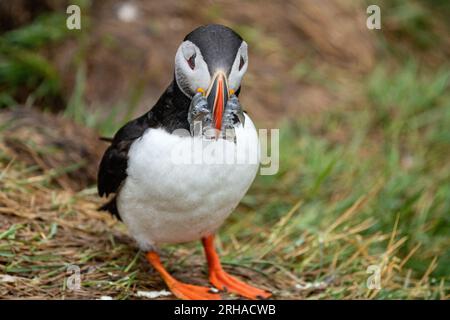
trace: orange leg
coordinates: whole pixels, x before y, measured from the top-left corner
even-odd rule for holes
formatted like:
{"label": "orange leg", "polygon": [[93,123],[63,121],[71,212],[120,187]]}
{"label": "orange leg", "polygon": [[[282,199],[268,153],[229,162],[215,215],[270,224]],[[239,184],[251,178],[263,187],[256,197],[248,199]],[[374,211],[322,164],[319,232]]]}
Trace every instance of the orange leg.
{"label": "orange leg", "polygon": [[217,253],[214,246],[214,236],[212,235],[202,239],[203,244],[209,267],[209,277],[210,281],[217,289],[235,293],[250,299],[256,299],[267,298],[271,296],[271,293],[248,285],[225,272],[222,267]]}
{"label": "orange leg", "polygon": [[152,251],[146,254],[146,257],[150,264],[158,271],[172,293],[177,297],[181,299],[190,300],[216,300],[221,299],[220,294],[210,293],[211,288],[182,283],[174,278],[169,274],[161,263],[159,256],[156,252]]}

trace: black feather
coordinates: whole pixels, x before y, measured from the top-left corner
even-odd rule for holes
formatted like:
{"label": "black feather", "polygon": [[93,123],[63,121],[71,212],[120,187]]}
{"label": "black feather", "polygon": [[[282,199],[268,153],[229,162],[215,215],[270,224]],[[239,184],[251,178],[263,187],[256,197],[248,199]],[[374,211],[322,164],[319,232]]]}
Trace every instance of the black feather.
{"label": "black feather", "polygon": [[114,196],[111,200],[100,207],[97,209],[100,211],[106,211],[110,212],[113,216],[116,216],[120,221],[121,219],[121,218],[117,208],[116,196]]}
{"label": "black feather", "polygon": [[199,48],[212,76],[218,68],[224,68],[228,75],[229,74],[239,48],[241,46],[243,39],[234,31],[226,26],[215,24],[211,24],[198,27],[186,36],[183,40],[188,40],[194,43]]}
{"label": "black feather", "polygon": [[106,142],[112,143],[113,139],[114,138],[104,137],[100,137],[99,140]]}
{"label": "black feather", "polygon": [[[115,135],[110,145],[105,152],[101,161],[98,174],[98,194],[101,196],[107,196],[113,193],[118,193],[121,185],[127,177],[128,157],[128,153],[131,146],[134,141],[142,136],[147,129],[152,128],[162,128],[169,132],[181,128],[189,130],[189,124],[187,120],[190,99],[183,94],[174,80],[169,86],[152,109],[144,115],[125,124]],[[111,201],[100,208],[118,216],[116,201],[116,196]]]}

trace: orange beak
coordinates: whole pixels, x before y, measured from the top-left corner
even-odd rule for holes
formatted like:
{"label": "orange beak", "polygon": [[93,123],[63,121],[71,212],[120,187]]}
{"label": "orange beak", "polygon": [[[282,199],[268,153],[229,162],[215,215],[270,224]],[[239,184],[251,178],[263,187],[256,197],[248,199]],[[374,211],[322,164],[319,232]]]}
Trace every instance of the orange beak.
{"label": "orange beak", "polygon": [[213,124],[215,128],[220,131],[222,126],[222,120],[225,106],[226,106],[229,96],[227,81],[225,74],[221,72],[217,72],[214,77],[211,85],[208,90],[206,95],[208,104],[212,108],[213,114]]}

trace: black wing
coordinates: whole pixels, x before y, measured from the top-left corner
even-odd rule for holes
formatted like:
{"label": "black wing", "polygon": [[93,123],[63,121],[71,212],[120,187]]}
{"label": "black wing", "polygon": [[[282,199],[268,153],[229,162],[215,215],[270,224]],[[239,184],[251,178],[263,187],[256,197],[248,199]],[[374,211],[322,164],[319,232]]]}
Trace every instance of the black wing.
{"label": "black wing", "polygon": [[[140,117],[125,124],[115,135],[110,146],[106,150],[99,167],[98,178],[98,192],[100,196],[107,196],[112,193],[117,193],[121,185],[127,176],[128,154],[131,144],[137,139],[142,136],[148,128],[162,127],[170,132],[178,128],[189,128],[187,121],[187,111],[189,107],[189,99],[182,94],[173,82],[167,89],[152,109],[147,113]],[[111,201],[102,206],[99,210],[106,210],[119,217],[116,204],[116,196]]]}
{"label": "black wing", "polygon": [[[107,149],[104,154],[99,167],[98,178],[98,194],[101,196],[107,196],[112,193],[117,193],[120,186],[127,176],[126,169],[127,171],[128,152],[131,145],[137,138],[141,137],[148,127],[148,113],[138,118],[129,122],[118,131],[114,137],[111,144]],[[99,208],[99,210],[105,210],[116,216],[120,219],[119,213],[117,209],[116,200],[116,196],[107,203]]]}
{"label": "black wing", "polygon": [[147,119],[149,114],[146,114],[138,118],[129,122],[118,131],[114,137],[111,145],[107,149],[104,154],[99,167],[98,178],[98,192],[100,196],[107,196],[112,193],[116,193],[126,176],[128,156],[128,152],[131,145],[137,138],[141,137],[149,125]]}

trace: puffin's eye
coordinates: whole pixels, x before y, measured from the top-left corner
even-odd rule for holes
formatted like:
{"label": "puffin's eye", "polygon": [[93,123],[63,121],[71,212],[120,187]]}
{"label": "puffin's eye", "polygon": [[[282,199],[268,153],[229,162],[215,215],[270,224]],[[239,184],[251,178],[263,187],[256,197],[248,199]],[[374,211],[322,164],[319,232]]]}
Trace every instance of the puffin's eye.
{"label": "puffin's eye", "polygon": [[239,72],[241,70],[245,63],[245,62],[242,56],[240,57]]}
{"label": "puffin's eye", "polygon": [[191,69],[194,70],[195,66],[195,62],[196,54],[195,52],[187,61]]}

